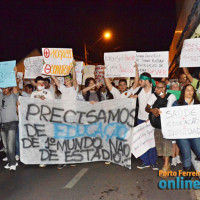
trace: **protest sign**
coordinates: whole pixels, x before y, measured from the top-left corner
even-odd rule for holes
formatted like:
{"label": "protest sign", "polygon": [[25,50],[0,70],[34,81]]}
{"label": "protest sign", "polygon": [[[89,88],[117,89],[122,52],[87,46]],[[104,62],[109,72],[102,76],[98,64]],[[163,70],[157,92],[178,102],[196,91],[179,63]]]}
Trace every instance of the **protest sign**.
{"label": "protest sign", "polygon": [[135,77],[135,67],[136,55],[136,51],[128,51],[126,52],[120,52],[104,53],[105,71],[105,77]]}
{"label": "protest sign", "polygon": [[7,61],[5,62],[0,62],[0,86],[1,88],[12,87],[16,86],[16,80],[15,73],[14,69],[16,65],[16,61]]}
{"label": "protest sign", "polygon": [[103,65],[97,65],[95,68],[95,80],[98,82],[102,82],[104,85],[104,72],[105,66]]}
{"label": "protest sign", "polygon": [[75,71],[76,73],[76,78],[78,85],[81,85],[82,83],[82,76],[83,62],[81,61],[76,61]]}
{"label": "protest sign", "polygon": [[83,78],[82,85],[85,85],[85,81],[86,79],[91,77],[94,78],[95,78],[94,71],[95,73],[95,66],[93,65],[85,65],[83,69]]}
{"label": "protest sign", "polygon": [[167,90],[167,93],[174,94],[176,98],[176,100],[179,100],[181,93],[181,91],[171,90]]}
{"label": "protest sign", "polygon": [[196,138],[200,137],[200,114],[199,116],[200,110],[200,105],[194,105],[190,106],[188,105],[186,106],[180,106],[165,108],[160,108],[161,112],[161,119],[162,131],[164,138],[169,139],[177,139],[192,138]]}
{"label": "protest sign", "polygon": [[135,99],[125,99],[104,101],[94,104],[90,104],[89,102],[75,101],[49,100],[43,100],[32,98],[28,98],[20,97],[19,118],[20,142],[20,159],[25,164],[50,164],[77,163],[101,161],[109,161],[131,169],[131,144],[132,134],[131,132],[134,125],[135,107],[136,102]]}
{"label": "protest sign", "polygon": [[42,75],[43,63],[43,56],[35,56],[37,57],[33,57],[25,58],[24,63],[25,69],[25,73],[24,78],[27,79],[35,79],[37,76],[41,76]]}
{"label": "protest sign", "polygon": [[142,72],[147,72],[151,74],[152,77],[168,77],[168,70],[169,66],[168,63],[169,57],[169,53],[168,51],[164,51],[162,52],[137,52],[136,55],[136,61],[138,65],[139,73],[140,74],[144,73]]}
{"label": "protest sign", "polygon": [[53,48],[42,48],[42,52],[45,63],[43,67],[42,73],[46,75],[64,76],[69,74],[70,71],[73,66],[73,54],[72,49]]}
{"label": "protest sign", "polygon": [[180,67],[200,67],[200,38],[193,38],[195,39],[190,39],[184,40],[182,49],[180,57]]}
{"label": "protest sign", "polygon": [[134,128],[132,139],[132,154],[137,158],[142,155],[151,148],[155,147],[154,130],[154,129],[151,125],[149,120],[147,123],[143,123],[135,127]]}
{"label": "protest sign", "polygon": [[17,72],[17,79],[21,80],[20,81],[19,84],[19,88],[22,89],[23,89],[23,72]]}

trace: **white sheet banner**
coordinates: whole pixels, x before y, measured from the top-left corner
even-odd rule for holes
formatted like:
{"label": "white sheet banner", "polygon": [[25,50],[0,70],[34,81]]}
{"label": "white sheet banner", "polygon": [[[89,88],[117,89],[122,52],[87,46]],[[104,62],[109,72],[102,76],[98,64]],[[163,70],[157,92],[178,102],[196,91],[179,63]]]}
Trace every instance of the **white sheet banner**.
{"label": "white sheet banner", "polygon": [[168,73],[169,63],[168,65],[169,57],[169,53],[168,51],[164,51],[162,52],[137,52],[136,55],[136,61],[138,65],[139,73],[139,74],[143,74],[141,73],[146,72],[150,73],[152,77],[168,77]]}
{"label": "white sheet banner", "polygon": [[43,69],[42,73],[46,75],[64,76],[69,74],[70,71],[73,65],[73,54],[72,49],[68,48],[69,49],[57,48],[42,48],[42,52],[45,63],[43,67]]}
{"label": "white sheet banner", "polygon": [[152,148],[155,147],[154,130],[154,129],[151,125],[149,120],[147,123],[143,123],[135,127],[133,132],[132,143],[132,154],[137,158],[142,155],[147,151]]}
{"label": "white sheet banner", "polygon": [[169,139],[177,139],[192,138],[196,138],[200,137],[200,105],[193,105],[191,106],[180,106],[165,108],[163,108],[159,109],[162,111],[161,118],[162,131],[164,138]]}
{"label": "white sheet banner", "polygon": [[38,56],[34,57],[31,57],[25,58],[24,63],[25,69],[25,73],[24,78],[27,79],[34,79],[38,76],[41,76],[42,75],[43,63],[43,56]]}
{"label": "white sheet banner", "polygon": [[43,101],[39,99],[20,97],[19,118],[20,142],[20,159],[25,164],[50,164],[77,163],[101,161],[109,161],[131,169],[131,146],[132,136],[131,132],[134,124],[135,108],[135,99],[125,99],[104,101],[94,104],[90,104],[89,102],[75,101],[47,100]]}
{"label": "white sheet banner", "polygon": [[105,77],[135,77],[135,67],[136,55],[136,51],[128,51],[126,52],[120,52],[104,53],[105,72]]}
{"label": "white sheet banner", "polygon": [[200,38],[193,38],[195,39],[190,39],[184,40],[184,41],[180,57],[180,67],[200,67]]}

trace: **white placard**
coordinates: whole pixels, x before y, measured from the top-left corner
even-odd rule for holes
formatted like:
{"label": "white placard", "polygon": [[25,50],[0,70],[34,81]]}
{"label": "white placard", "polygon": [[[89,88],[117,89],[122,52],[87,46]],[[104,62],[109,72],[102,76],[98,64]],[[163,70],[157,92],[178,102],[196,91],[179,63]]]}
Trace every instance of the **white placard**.
{"label": "white placard", "polygon": [[118,100],[103,101],[95,104],[90,104],[89,102],[77,101],[47,100],[42,100],[34,98],[20,97],[19,115],[20,147],[20,160],[25,164],[60,164],[79,163],[101,161],[109,161],[128,168],[131,169],[131,150],[132,132],[134,124],[134,119],[136,100],[127,98]]}
{"label": "white placard", "polygon": [[168,51],[164,51],[162,52],[137,52],[136,55],[136,61],[138,65],[139,73],[140,74],[142,74],[144,72],[148,72],[153,77],[157,77],[161,78],[164,77],[168,77],[168,73],[169,65],[168,63],[169,59],[169,53]]}
{"label": "white placard", "polygon": [[42,48],[42,52],[45,64],[44,64],[42,72],[43,74],[48,75],[63,76],[68,75],[70,71],[73,66],[73,54],[72,49],[68,48]]}
{"label": "white placard", "polygon": [[128,51],[126,52],[120,52],[104,53],[105,72],[105,77],[135,77],[135,67],[136,55],[136,51]]}
{"label": "white placard", "polygon": [[165,108],[160,108],[161,112],[161,119],[162,131],[164,138],[169,139],[175,139],[192,138],[196,138],[200,137],[200,105],[194,105],[190,106],[186,105],[188,106],[180,106]]}
{"label": "white placard", "polygon": [[41,76],[42,75],[43,63],[43,56],[35,56],[37,57],[33,57],[25,58],[24,63],[25,69],[25,73],[24,78],[27,79],[35,79],[37,76]]}
{"label": "white placard", "polygon": [[135,127],[134,128],[132,140],[132,154],[137,158],[142,155],[151,148],[155,147],[154,130],[154,129],[151,125],[149,120],[146,124],[146,122],[139,125]]}
{"label": "white placard", "polygon": [[23,89],[23,72],[17,72],[17,79],[20,79],[19,86],[20,89]]}
{"label": "white placard", "polygon": [[85,65],[83,69],[83,76],[82,85],[85,85],[85,81],[86,79],[91,77],[94,78],[95,78],[94,71],[95,73],[95,66],[93,65]]}
{"label": "white placard", "polygon": [[184,40],[184,41],[180,57],[180,67],[200,67],[200,38],[193,38],[195,39],[190,39]]}
{"label": "white placard", "polygon": [[104,85],[104,74],[105,66],[103,65],[97,65],[95,68],[95,80],[98,82],[102,82]]}
{"label": "white placard", "polygon": [[82,83],[82,75],[83,65],[83,61],[76,61],[75,71],[76,73],[76,78],[78,85],[81,85]]}

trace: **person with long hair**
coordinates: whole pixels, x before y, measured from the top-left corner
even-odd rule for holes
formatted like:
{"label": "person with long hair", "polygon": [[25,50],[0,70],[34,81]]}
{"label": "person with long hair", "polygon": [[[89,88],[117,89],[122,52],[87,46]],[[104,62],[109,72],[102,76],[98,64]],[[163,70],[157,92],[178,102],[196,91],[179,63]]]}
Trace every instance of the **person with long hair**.
{"label": "person with long hair", "polygon": [[[200,159],[200,138],[188,138],[186,139],[177,139],[176,142],[178,145],[182,155],[182,159],[183,167],[184,171],[188,172],[192,171],[191,153],[191,149],[193,150],[197,157],[197,159]],[[184,86],[181,92],[181,95],[179,100],[174,102],[173,105],[174,106],[192,105],[196,104],[200,104],[200,103],[197,97],[195,88],[192,85],[188,84]],[[191,179],[191,176],[188,176],[184,178],[187,179]]]}

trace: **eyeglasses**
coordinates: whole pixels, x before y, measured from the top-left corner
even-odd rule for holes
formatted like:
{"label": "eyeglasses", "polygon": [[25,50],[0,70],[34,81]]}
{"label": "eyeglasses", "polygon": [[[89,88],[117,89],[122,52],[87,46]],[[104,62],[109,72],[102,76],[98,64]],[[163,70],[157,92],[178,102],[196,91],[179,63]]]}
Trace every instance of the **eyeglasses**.
{"label": "eyeglasses", "polygon": [[163,87],[156,86],[157,89],[162,89]]}

